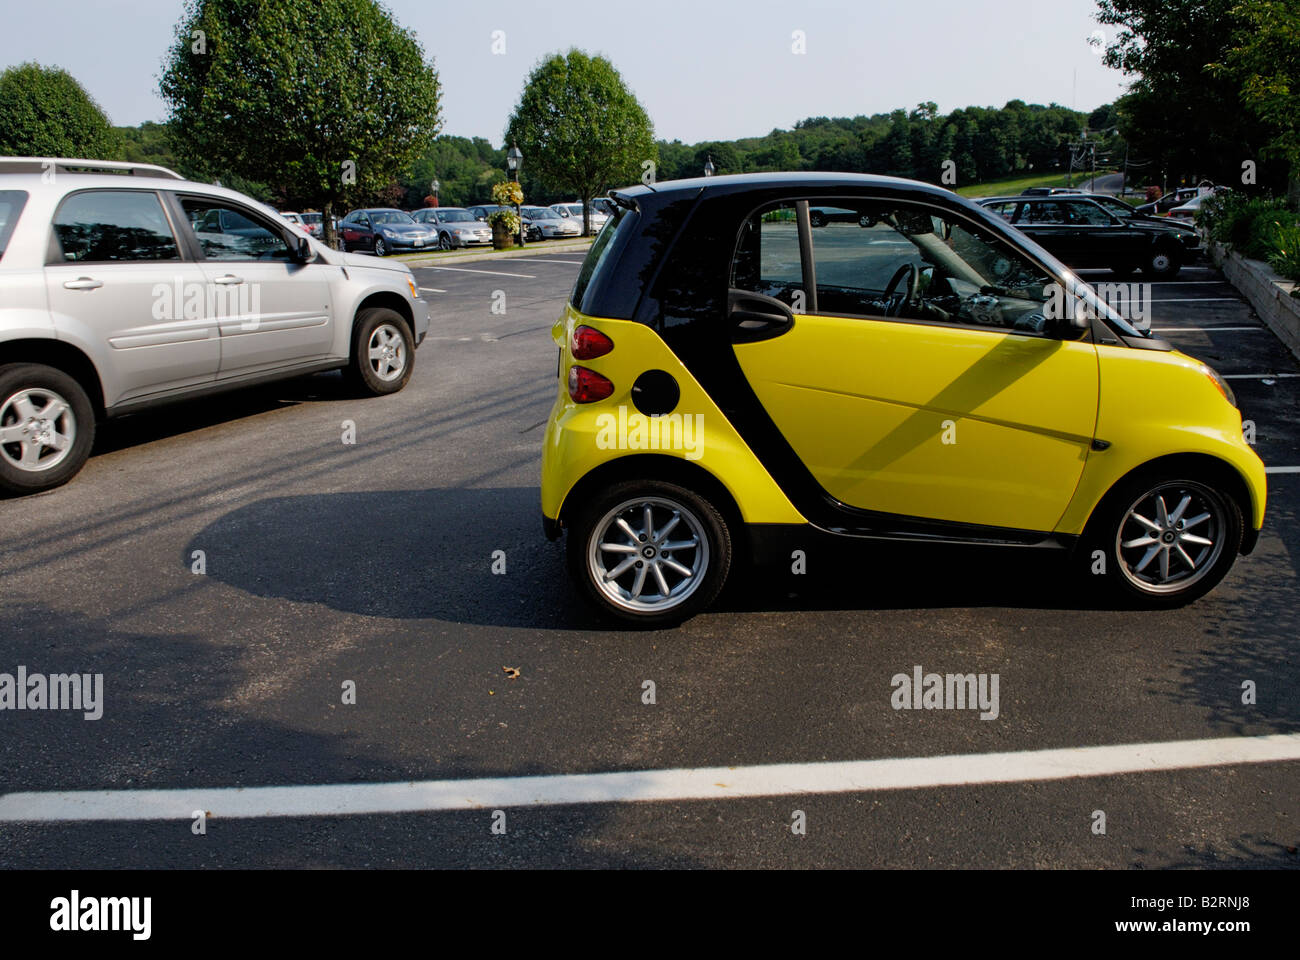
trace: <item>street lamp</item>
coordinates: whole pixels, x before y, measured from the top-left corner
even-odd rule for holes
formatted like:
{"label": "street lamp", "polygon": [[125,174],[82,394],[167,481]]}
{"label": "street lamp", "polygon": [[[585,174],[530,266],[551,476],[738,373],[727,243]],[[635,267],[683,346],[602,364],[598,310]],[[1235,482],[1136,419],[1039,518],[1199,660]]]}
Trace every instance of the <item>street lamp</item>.
{"label": "street lamp", "polygon": [[434,198],[434,205],[436,208],[439,204],[439,199],[440,181],[436,178],[431,181],[431,191]]}
{"label": "street lamp", "polygon": [[704,167],[704,176],[709,177],[713,176],[716,171],[716,168],[712,161],[711,154],[706,156],[706,163]]}
{"label": "street lamp", "polygon": [[[518,184],[522,168],[523,156],[517,145],[512,145],[506,154],[507,168],[513,181]],[[516,203],[516,213],[519,223],[518,246],[524,246],[524,233],[520,205]]]}

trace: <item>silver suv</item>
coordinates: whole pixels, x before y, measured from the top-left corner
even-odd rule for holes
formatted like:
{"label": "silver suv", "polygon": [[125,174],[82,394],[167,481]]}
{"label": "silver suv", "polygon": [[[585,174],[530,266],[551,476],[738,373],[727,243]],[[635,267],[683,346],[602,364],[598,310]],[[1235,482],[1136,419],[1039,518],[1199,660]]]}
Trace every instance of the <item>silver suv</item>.
{"label": "silver suv", "polygon": [[429,329],[428,309],[406,265],[333,251],[278,216],[276,211],[230,189],[187,181],[170,170],[151,165],[70,159],[0,157],[0,490],[23,494],[53,488],[75,476],[90,453],[97,420],[170,401],[323,370],[342,369],[361,394],[380,395],[400,391],[412,374],[415,350]]}

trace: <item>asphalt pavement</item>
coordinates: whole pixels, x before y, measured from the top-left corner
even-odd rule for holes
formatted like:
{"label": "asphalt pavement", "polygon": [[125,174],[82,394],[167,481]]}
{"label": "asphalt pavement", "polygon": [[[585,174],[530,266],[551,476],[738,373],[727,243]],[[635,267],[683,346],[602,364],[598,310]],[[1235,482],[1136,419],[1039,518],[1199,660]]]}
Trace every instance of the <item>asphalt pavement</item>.
{"label": "asphalt pavement", "polygon": [[[577,273],[581,254],[541,254],[415,269],[433,314],[409,387],[390,398],[352,400],[330,373],[109,422],[84,472],[65,488],[0,504],[0,671],[103,673],[103,718],[57,711],[0,714],[0,793],[184,790],[212,815],[196,835],[187,808],[166,819],[0,823],[0,867],[496,867],[500,866],[979,867],[1133,868],[1298,866],[1300,762],[1218,763],[1065,779],[1031,779],[1010,761],[1006,781],[836,792],[801,789],[833,765],[887,759],[988,755],[1152,743],[1300,734],[1299,472],[1271,474],[1268,519],[1259,544],[1206,599],[1169,613],[1109,609],[1071,572],[1042,564],[979,562],[957,550],[901,560],[886,553],[835,570],[738,575],[715,609],[672,631],[613,630],[594,619],[568,582],[560,546],[542,538],[538,501],[541,433],[557,387],[551,329]],[[1267,465],[1300,468],[1300,367],[1216,271],[1200,266],[1153,288],[1154,328],[1229,377]],[[730,795],[723,773],[707,798],[665,787],[664,799],[483,807],[445,810],[343,813],[323,794],[288,790],[267,805],[272,816],[223,817],[221,789],[452,782],[499,778],[724,768],[745,770],[788,763],[791,786],[767,796]],[[999,676],[998,718],[967,710],[894,710],[890,678],[914,669]],[[146,794],[114,794],[119,813]],[[1255,683],[1257,703],[1242,703],[1242,681]]]}

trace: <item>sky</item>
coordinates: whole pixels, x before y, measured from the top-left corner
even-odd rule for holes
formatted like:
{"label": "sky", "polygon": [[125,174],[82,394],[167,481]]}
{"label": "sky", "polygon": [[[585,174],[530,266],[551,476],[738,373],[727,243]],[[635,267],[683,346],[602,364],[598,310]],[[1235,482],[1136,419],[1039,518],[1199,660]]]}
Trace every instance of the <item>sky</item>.
{"label": "sky", "polygon": [[[691,143],[763,135],[808,117],[870,115],[933,100],[942,112],[971,105],[1000,107],[1011,99],[1090,110],[1121,95],[1127,83],[1119,72],[1106,68],[1087,38],[1098,31],[1095,0],[718,0],[603,0],[390,0],[386,5],[400,24],[413,31],[438,69],[443,91],[443,134],[485,137],[497,146],[531,68],[545,55],[575,47],[608,57],[651,116],[657,138]],[[182,0],[47,0],[24,4],[7,0],[0,46],[0,68],[31,60],[65,68],[81,82],[117,126],[165,120],[166,109],[157,92],[162,60],[182,11]],[[793,52],[801,37],[804,53]]]}

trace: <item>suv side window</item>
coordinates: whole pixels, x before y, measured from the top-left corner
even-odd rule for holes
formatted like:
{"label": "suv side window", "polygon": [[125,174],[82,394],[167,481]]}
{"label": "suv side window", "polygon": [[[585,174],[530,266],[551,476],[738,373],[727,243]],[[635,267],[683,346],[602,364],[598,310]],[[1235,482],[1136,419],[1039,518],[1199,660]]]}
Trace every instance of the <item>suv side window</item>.
{"label": "suv side window", "polygon": [[795,206],[789,202],[759,211],[744,224],[733,267],[729,285],[735,288],[777,298],[799,311],[804,309],[804,297],[798,295],[804,285]]}
{"label": "suv side window", "polygon": [[180,260],[178,246],[157,194],[145,191],[92,190],[73,194],[64,199],[54,216],[52,226],[58,246],[58,258],[52,262],[98,262]]}
{"label": "suv side window", "polygon": [[205,260],[212,261],[290,260],[290,251],[283,234],[266,223],[252,218],[248,213],[223,201],[189,196],[180,198],[180,202],[186,213]]}

